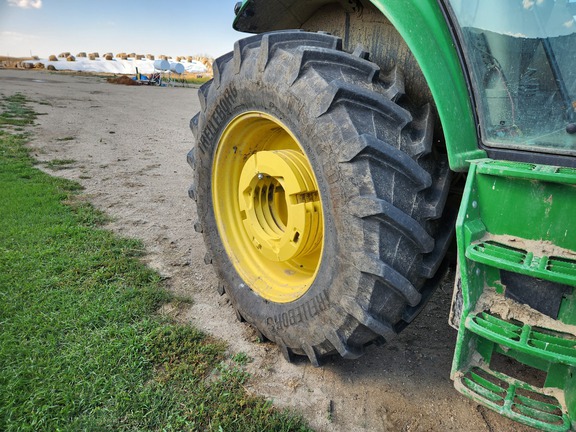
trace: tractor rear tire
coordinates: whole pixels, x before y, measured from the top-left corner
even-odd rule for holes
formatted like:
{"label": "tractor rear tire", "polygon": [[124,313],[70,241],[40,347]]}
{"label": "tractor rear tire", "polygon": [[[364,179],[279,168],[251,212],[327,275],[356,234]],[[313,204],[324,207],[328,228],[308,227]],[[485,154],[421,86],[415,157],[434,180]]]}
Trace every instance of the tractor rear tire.
{"label": "tractor rear tire", "polygon": [[199,221],[194,227],[203,234],[208,251],[206,261],[213,264],[221,282],[219,290],[228,294],[240,318],[255,326],[263,336],[277,343],[288,360],[295,355],[306,355],[313,365],[319,365],[323,357],[338,352],[343,358],[358,358],[369,343],[391,339],[419,313],[437,279],[454,228],[441,218],[451,182],[447,159],[433,148],[434,110],[428,105],[416,109],[405,99],[402,72],[396,69],[384,75],[361,49],[351,54],[342,51],[341,39],[327,34],[285,30],[251,37],[236,42],[234,51],[214,61],[214,79],[199,88],[201,110],[190,122],[197,143],[187,156],[196,175],[188,193],[197,203]]}

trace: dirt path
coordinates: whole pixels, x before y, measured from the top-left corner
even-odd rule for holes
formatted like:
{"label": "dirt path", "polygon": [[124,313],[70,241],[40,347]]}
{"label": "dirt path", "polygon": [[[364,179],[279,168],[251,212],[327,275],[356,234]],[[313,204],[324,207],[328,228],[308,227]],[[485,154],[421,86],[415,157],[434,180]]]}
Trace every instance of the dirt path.
{"label": "dirt path", "polygon": [[47,72],[0,70],[0,94],[7,96],[20,91],[36,102],[35,110],[46,115],[39,116],[32,146],[35,157],[41,161],[74,160],[70,167],[53,173],[77,181],[84,185],[86,198],[115,219],[108,227],[122,235],[143,239],[149,253],[145,261],[165,276],[171,289],[194,300],[194,306],[172,311],[177,317],[227,341],[232,352],[244,352],[254,359],[250,366],[253,376],[249,389],[274,400],[278,406],[289,407],[302,412],[313,427],[320,431],[513,431],[533,430],[507,420],[473,403],[454,390],[449,375],[456,334],[447,324],[452,285],[447,279],[422,314],[394,342],[382,347],[371,347],[362,359],[351,361],[334,359],[322,368],[315,368],[306,363],[288,364],[273,344],[258,343],[255,333],[245,324],[238,322],[226,298],[217,296],[212,268],[204,264],[205,249],[200,235],[194,232],[195,206],[186,194],[192,176],[185,157],[194,142],[188,127],[189,120],[199,107],[195,89],[121,86],[109,84],[97,77],[51,74]]}

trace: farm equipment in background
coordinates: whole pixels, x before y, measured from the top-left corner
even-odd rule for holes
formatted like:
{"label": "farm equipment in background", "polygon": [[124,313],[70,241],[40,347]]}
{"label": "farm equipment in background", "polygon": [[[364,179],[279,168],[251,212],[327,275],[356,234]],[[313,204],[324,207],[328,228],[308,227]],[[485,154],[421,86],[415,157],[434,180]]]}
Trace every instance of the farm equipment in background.
{"label": "farm equipment in background", "polygon": [[[416,317],[444,276],[453,254],[458,263],[450,322],[459,332],[451,376],[458,390],[479,403],[520,422],[549,431],[571,430],[576,423],[576,221],[576,2],[572,0],[422,0],[416,1],[364,0],[246,0],[236,6],[235,29],[257,34],[235,42],[234,50],[214,61],[214,79],[200,88],[201,111],[190,121],[197,145],[187,155],[195,174],[188,194],[197,202],[199,220],[194,229],[203,233],[208,251],[205,262],[213,264],[219,277],[219,293],[227,292],[240,318],[254,326],[262,338],[276,342],[288,361],[303,354],[316,366],[328,355],[357,358],[368,344],[390,340]],[[456,232],[457,252],[450,250]]]}

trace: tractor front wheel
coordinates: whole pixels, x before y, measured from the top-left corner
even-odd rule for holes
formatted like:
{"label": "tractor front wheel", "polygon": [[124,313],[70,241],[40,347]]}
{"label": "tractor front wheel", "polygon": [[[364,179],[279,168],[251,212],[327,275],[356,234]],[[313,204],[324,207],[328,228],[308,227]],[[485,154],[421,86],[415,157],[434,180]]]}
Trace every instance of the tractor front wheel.
{"label": "tractor front wheel", "polygon": [[339,39],[326,34],[289,31],[254,36],[237,42],[233,51],[214,62],[214,78],[199,90],[202,109],[190,122],[197,142],[187,158],[196,172],[190,194],[197,202],[199,221],[196,227],[202,231],[212,262],[239,315],[280,346],[285,356],[305,355],[317,366],[323,356],[337,352],[345,358],[357,358],[369,342],[390,339],[413,318],[423,302],[422,288],[435,275],[445,253],[449,228],[442,228],[440,221],[448,190],[449,172],[446,161],[432,149],[433,114],[429,105],[414,111],[404,99],[402,75],[397,69],[382,77],[377,66],[366,59],[366,52],[344,53]]}

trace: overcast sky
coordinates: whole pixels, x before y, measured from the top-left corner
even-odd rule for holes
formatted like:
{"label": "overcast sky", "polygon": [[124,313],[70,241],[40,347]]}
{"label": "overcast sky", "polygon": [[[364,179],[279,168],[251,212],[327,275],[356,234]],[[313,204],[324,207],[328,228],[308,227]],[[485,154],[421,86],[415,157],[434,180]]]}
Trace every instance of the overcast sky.
{"label": "overcast sky", "polygon": [[105,53],[134,52],[141,54],[191,55],[206,54],[216,57],[232,50],[234,41],[246,35],[232,30],[234,16],[233,9],[237,0],[157,0],[0,0],[0,54],[16,57],[35,55],[43,57],[68,51],[74,55],[81,51]]}

